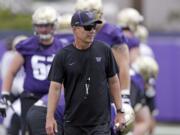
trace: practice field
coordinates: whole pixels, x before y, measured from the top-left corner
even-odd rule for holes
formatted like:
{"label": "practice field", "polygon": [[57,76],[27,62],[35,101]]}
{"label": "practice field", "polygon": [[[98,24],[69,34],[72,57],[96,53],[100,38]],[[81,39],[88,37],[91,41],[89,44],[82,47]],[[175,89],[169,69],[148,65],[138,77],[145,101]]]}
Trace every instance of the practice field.
{"label": "practice field", "polygon": [[[178,124],[163,124],[165,123],[161,124],[163,123],[158,123],[154,133],[153,135],[180,135],[180,123]],[[0,135],[7,135],[4,130],[4,127],[2,126],[0,126]]]}

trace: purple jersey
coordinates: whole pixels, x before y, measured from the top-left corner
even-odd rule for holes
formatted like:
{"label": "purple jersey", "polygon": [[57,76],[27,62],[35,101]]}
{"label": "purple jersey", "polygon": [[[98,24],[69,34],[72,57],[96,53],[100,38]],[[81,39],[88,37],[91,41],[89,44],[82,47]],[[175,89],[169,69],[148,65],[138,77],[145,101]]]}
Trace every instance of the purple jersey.
{"label": "purple jersey", "polygon": [[97,33],[95,39],[98,40],[102,41],[106,43],[112,47],[113,45],[124,44],[122,43],[127,43],[127,40],[124,35],[121,29],[122,28],[120,28],[115,25],[109,24],[110,23],[105,23],[102,27]]}
{"label": "purple jersey", "polygon": [[127,37],[127,42],[128,40],[127,44],[129,49],[136,48],[134,47],[139,47],[140,43],[140,41],[137,37],[133,36],[134,37]]}
{"label": "purple jersey", "polygon": [[24,69],[26,74],[24,84],[24,91],[27,92],[31,92],[40,96],[48,93],[48,91],[50,83],[47,79],[50,67],[56,52],[60,49],[62,48],[62,46],[61,42],[57,39],[55,38],[51,46],[46,47],[40,44],[39,41],[38,37],[34,36],[33,36],[28,39],[22,42],[16,46],[17,51],[23,56],[24,60]]}
{"label": "purple jersey", "polygon": [[133,81],[139,89],[140,90],[144,91],[144,81],[143,77],[139,74],[137,73],[135,73],[131,75],[131,81]]}
{"label": "purple jersey", "polygon": [[[57,106],[55,114],[56,119],[58,122],[62,122],[63,120],[65,106],[64,93],[64,92],[60,95],[60,99]],[[46,95],[41,98],[41,99],[43,102],[43,104],[47,106],[48,100],[48,95]]]}
{"label": "purple jersey", "polygon": [[64,47],[74,42],[74,37],[72,33],[61,33],[56,35],[55,35],[60,41],[63,45],[63,47]]}

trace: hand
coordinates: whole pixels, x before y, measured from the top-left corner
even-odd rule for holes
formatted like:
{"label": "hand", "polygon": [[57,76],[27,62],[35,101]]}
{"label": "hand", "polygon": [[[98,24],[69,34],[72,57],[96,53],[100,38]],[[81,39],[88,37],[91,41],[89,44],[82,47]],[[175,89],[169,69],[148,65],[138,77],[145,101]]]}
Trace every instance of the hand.
{"label": "hand", "polygon": [[54,134],[58,132],[57,124],[54,118],[55,117],[47,117],[46,120],[46,131],[47,135],[56,135]]}
{"label": "hand", "polygon": [[116,114],[115,121],[115,126],[116,130],[120,130],[124,128],[125,124],[125,120],[124,113],[119,112]]}
{"label": "hand", "polygon": [[124,103],[122,103],[122,108],[124,112],[125,122],[124,128],[121,128],[120,131],[122,135],[124,135],[128,133],[128,132],[132,130],[134,124],[135,118],[135,114],[133,109],[130,104]]}
{"label": "hand", "polygon": [[7,105],[2,102],[2,100],[0,100],[0,114],[2,117],[6,117],[6,113]]}
{"label": "hand", "polygon": [[10,96],[10,94],[8,93],[4,94],[2,93],[0,101],[0,114],[2,117],[6,117],[6,109],[9,108],[7,107],[11,105]]}
{"label": "hand", "polygon": [[12,104],[11,101],[10,93],[3,93],[2,91],[1,97],[2,101],[9,106]]}

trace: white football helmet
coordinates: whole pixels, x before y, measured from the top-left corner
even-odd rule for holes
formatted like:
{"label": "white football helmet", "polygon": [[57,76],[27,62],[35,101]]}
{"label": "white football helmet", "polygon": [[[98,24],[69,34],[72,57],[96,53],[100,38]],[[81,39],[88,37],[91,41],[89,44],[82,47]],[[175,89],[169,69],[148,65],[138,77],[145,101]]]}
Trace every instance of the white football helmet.
{"label": "white football helmet", "polygon": [[132,63],[132,67],[137,73],[141,74],[143,78],[145,81],[149,81],[150,78],[152,78],[156,79],[159,71],[159,67],[157,62],[154,58],[147,56],[140,56],[140,57],[136,59],[134,63]]}
{"label": "white football helmet", "polygon": [[121,129],[121,135],[126,135],[128,132],[132,131],[135,119],[135,114],[133,109],[130,104],[124,103],[123,102],[122,107],[124,111],[125,123],[125,127],[122,131]]}
{"label": "white football helmet", "polygon": [[60,30],[60,31],[65,30],[70,30],[71,26],[71,25],[70,21],[71,23],[72,14],[64,14],[58,17],[57,25]]}
{"label": "white football helmet", "polygon": [[77,0],[77,1],[75,5],[75,10],[90,10],[95,12],[97,19],[101,19],[103,12],[102,0]]}
{"label": "white football helmet", "polygon": [[149,35],[149,33],[146,27],[142,25],[138,25],[136,31],[135,32],[135,36],[137,36],[140,40],[142,43],[146,43],[147,39]]}
{"label": "white football helmet", "polygon": [[137,24],[138,25],[144,20],[143,16],[135,9],[133,8],[126,8],[122,10],[118,13],[118,15],[117,20],[119,25],[123,27],[128,27],[130,30],[134,32],[135,31],[136,31]]}
{"label": "white football helmet", "polygon": [[52,25],[52,30],[48,33],[44,34],[42,33],[38,33],[36,29],[35,32],[35,34],[39,36],[41,38],[39,39],[45,40],[50,39],[52,36],[54,32],[54,28],[56,24],[58,16],[56,10],[54,8],[47,6],[43,7],[41,7],[37,9],[36,10],[32,16],[32,22],[35,27],[38,25],[44,25],[48,24]]}

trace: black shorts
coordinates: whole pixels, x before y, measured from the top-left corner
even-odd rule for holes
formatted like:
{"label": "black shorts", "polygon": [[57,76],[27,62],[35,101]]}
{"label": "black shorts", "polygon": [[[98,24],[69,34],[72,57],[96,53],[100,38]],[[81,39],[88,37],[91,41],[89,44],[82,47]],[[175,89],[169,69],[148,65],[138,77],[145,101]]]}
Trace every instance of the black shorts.
{"label": "black shorts", "polygon": [[155,111],[156,109],[155,97],[147,97],[146,95],[146,103],[149,108],[151,113],[153,113],[154,109]]}
{"label": "black shorts", "polygon": [[140,89],[138,89],[140,88],[136,86],[136,84],[131,81],[130,97],[132,107],[134,108],[137,104],[145,105],[146,104],[145,101],[144,91]]}
{"label": "black shorts", "polygon": [[27,113],[30,107],[38,100],[39,100],[40,97],[38,96],[36,96],[31,93],[24,92],[20,95],[21,105],[21,125],[22,135],[26,135],[27,129],[27,124],[26,119]]}
{"label": "black shorts", "polygon": [[64,135],[111,135],[110,125],[108,124],[101,124],[103,125],[89,126],[73,126],[65,125],[64,128]]}
{"label": "black shorts", "polygon": [[[47,109],[46,107],[36,106],[33,105],[29,110],[27,114],[27,121],[28,129],[30,133],[30,135],[47,135],[46,132],[45,126],[46,124],[46,119]],[[57,122],[58,126],[58,133],[55,135],[63,135],[62,124],[61,125],[58,123]]]}

